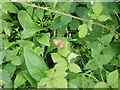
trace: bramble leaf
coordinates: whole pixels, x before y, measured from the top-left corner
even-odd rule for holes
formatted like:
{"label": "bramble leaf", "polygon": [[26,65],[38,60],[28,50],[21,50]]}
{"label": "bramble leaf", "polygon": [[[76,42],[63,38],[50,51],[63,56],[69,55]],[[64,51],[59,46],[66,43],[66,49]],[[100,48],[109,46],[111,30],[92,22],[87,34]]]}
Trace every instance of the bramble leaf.
{"label": "bramble leaf", "polygon": [[88,31],[87,24],[82,24],[84,25],[80,25],[78,28],[79,32],[79,37],[82,38],[86,36]]}

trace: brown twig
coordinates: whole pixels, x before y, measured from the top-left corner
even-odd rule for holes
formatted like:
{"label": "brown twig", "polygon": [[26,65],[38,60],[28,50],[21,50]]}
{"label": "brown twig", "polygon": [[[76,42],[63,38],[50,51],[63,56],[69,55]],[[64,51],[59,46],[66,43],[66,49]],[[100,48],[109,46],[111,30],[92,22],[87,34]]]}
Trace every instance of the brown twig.
{"label": "brown twig", "polygon": [[120,33],[119,33],[113,29],[99,23],[94,22],[90,20],[85,19],[78,17],[68,14],[64,13],[54,10],[43,7],[32,4],[33,5],[30,4],[18,1],[16,1],[22,4],[34,7],[43,9],[49,11],[59,14],[70,17],[83,21],[92,22],[92,23],[103,27],[119,35],[120,35]]}

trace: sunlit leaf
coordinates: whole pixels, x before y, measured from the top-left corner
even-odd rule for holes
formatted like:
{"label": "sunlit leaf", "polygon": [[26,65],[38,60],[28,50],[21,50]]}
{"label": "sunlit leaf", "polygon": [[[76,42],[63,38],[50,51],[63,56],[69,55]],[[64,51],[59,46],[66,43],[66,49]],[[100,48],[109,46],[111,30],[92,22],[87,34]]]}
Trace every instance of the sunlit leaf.
{"label": "sunlit leaf", "polygon": [[105,15],[100,15],[98,18],[99,21],[105,21],[109,19],[109,17]]}
{"label": "sunlit leaf", "polygon": [[74,53],[70,53],[68,57],[68,61],[69,61],[73,58],[76,58],[78,55]]}
{"label": "sunlit leaf", "polygon": [[25,83],[26,80],[21,71],[20,73],[18,73],[15,79],[14,84],[14,88],[18,88],[20,86]]}
{"label": "sunlit leaf", "polygon": [[108,78],[107,76],[107,81],[108,85],[109,85],[113,88],[118,88],[118,70],[116,70],[114,71],[109,73]]}
{"label": "sunlit leaf", "polygon": [[79,32],[79,37],[82,38],[86,36],[88,31],[87,24],[82,24],[84,25],[80,25],[78,28]]}
{"label": "sunlit leaf", "polygon": [[80,68],[77,64],[71,63],[70,63],[68,67],[70,71],[75,73],[82,72]]}
{"label": "sunlit leaf", "polygon": [[96,17],[97,15],[97,17],[102,13],[103,9],[103,6],[101,2],[95,2],[94,6],[92,7],[93,9],[93,11]]}
{"label": "sunlit leaf", "polygon": [[51,53],[52,59],[54,63],[66,62],[65,58],[61,56],[57,53]]}
{"label": "sunlit leaf", "polygon": [[104,82],[99,82],[101,83],[97,83],[94,87],[95,88],[109,88],[109,86]]}

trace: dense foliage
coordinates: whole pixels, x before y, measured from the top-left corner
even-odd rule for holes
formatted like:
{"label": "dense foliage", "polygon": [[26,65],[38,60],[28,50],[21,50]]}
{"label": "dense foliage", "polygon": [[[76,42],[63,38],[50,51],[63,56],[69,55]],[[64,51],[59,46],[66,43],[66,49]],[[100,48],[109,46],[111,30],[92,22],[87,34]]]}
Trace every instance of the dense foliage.
{"label": "dense foliage", "polygon": [[[120,63],[120,36],[117,34],[109,30],[98,25],[96,25],[90,22],[83,21],[59,14],[30,6],[25,5],[17,2],[2,2],[0,5],[1,9],[0,12],[1,16],[0,20],[2,25],[0,32],[0,63],[1,67],[0,72],[0,84],[5,88],[66,88],[118,88],[118,69],[120,66],[119,61]],[[120,7],[120,3],[116,2],[117,3],[111,2],[96,2],[92,4],[88,2],[32,2],[31,5],[35,4],[38,6],[42,6],[50,9],[69,14],[99,23],[100,23],[117,31],[120,32],[119,21],[120,23],[119,11]]]}

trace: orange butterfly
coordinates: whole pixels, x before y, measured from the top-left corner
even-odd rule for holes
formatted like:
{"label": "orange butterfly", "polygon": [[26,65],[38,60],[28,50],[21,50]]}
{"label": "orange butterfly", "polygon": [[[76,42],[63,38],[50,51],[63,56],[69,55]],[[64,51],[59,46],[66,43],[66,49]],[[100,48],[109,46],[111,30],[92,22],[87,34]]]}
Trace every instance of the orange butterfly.
{"label": "orange butterfly", "polygon": [[64,42],[63,44],[62,40],[53,40],[54,44],[59,48],[64,48]]}

